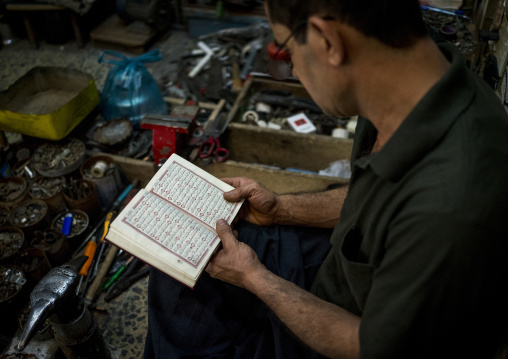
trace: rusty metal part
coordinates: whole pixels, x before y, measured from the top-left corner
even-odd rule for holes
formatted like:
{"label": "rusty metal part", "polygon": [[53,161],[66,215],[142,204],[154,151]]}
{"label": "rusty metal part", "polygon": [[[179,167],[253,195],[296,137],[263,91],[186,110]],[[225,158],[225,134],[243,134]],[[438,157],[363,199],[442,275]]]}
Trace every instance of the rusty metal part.
{"label": "rusty metal part", "polygon": [[42,145],[34,151],[31,160],[31,162],[36,171],[40,174],[47,177],[56,177],[65,175],[71,173],[80,167],[85,157],[85,144],[81,141],[77,139],[69,139],[60,144],[53,144],[47,143]]}
{"label": "rusty metal part", "polygon": [[48,208],[45,202],[40,200],[32,200],[26,201],[20,204],[12,209],[10,215],[10,223],[15,226],[22,228],[25,228],[35,226],[40,223],[46,218],[47,214]]}
{"label": "rusty metal part", "polygon": [[17,150],[16,155],[16,157],[19,162],[23,161],[27,159],[30,159],[30,155],[31,153],[30,149],[24,147]]}
{"label": "rusty metal part", "polygon": [[51,264],[55,265],[59,265],[64,263],[70,259],[71,251],[70,246],[66,237],[61,233],[51,228],[47,228],[41,231],[34,231],[34,237],[32,240],[31,244],[33,247],[42,249],[46,254]]}
{"label": "rusty metal part", "polygon": [[19,268],[12,266],[0,266],[0,302],[6,302],[10,299],[14,297],[21,289],[25,285],[26,281],[23,271]]}
{"label": "rusty metal part", "polygon": [[27,185],[26,180],[21,177],[15,176],[0,180],[0,201],[7,205],[12,207],[16,203],[22,201],[26,197],[27,191]]}
{"label": "rusty metal part", "polygon": [[33,354],[17,353],[12,353],[10,354],[6,354],[0,357],[0,359],[38,359],[38,357],[37,356]]}
{"label": "rusty metal part", "polygon": [[88,214],[90,220],[93,221],[100,215],[101,209],[98,194],[95,183],[86,179],[81,178],[70,181],[64,189],[63,195],[66,206],[69,210],[81,210]]}
{"label": "rusty metal part", "polygon": [[51,265],[44,251],[40,248],[28,247],[20,252],[17,257],[15,262],[17,266],[21,268],[27,275],[31,279],[36,283],[42,279],[49,271],[51,269]]}
{"label": "rusty metal part", "polygon": [[89,197],[95,190],[92,183],[78,179],[71,179],[71,181],[64,185],[64,194],[68,197],[74,200],[77,200]]}
{"label": "rusty metal part", "polygon": [[41,200],[45,202],[50,210],[54,213],[58,213],[65,205],[63,193],[63,189],[66,181],[64,176],[57,177],[53,177],[39,176],[30,183],[29,188],[29,194],[31,198]]}
{"label": "rusty metal part", "polygon": [[0,227],[6,225],[8,222],[9,221],[10,209],[8,206],[0,204]]}
{"label": "rusty metal part", "polygon": [[29,186],[29,193],[32,198],[37,199],[47,199],[52,197],[56,195],[62,191],[66,182],[64,176],[56,177],[52,177],[38,176]]}
{"label": "rusty metal part", "polygon": [[110,121],[106,124],[102,126],[95,128],[92,133],[91,138],[94,141],[103,145],[112,146],[122,143],[128,139],[131,136],[133,127],[131,121],[125,118],[123,119],[114,119]]}
{"label": "rusty metal part", "polygon": [[34,231],[34,238],[31,243],[33,247],[39,248],[45,251],[49,250],[61,237],[59,236],[57,232],[51,229],[47,229],[43,231]]}
{"label": "rusty metal part", "polygon": [[42,263],[42,259],[39,257],[30,257],[28,253],[24,253],[20,255],[18,264],[25,273],[27,273],[36,270]]}
{"label": "rusty metal part", "polygon": [[17,162],[13,167],[12,171],[14,176],[21,177],[25,179],[28,182],[35,178],[37,174],[33,168],[31,168],[30,158],[28,158]]}
{"label": "rusty metal part", "polygon": [[24,234],[19,228],[7,226],[0,229],[0,260],[4,261],[10,258],[16,254],[23,246],[24,242]]}

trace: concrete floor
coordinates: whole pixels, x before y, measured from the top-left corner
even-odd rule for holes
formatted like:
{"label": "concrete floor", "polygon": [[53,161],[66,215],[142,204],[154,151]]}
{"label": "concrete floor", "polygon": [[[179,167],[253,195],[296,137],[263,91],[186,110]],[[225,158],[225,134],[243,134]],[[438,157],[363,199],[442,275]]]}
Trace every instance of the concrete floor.
{"label": "concrete floor", "polygon": [[[42,42],[38,48],[30,44],[28,40],[24,39],[4,47],[0,51],[0,90],[4,90],[31,69],[37,66],[54,66],[70,68],[74,68],[88,73],[94,77],[98,90],[102,90],[108,71],[113,65],[96,62],[99,56],[106,48],[94,46],[92,43],[88,43],[81,49],[72,41],[62,45],[53,45]],[[164,58],[159,62],[146,64],[155,79],[165,76],[170,69],[170,63],[178,58],[186,48],[194,43],[186,32],[178,31],[169,33],[151,47],[158,48]],[[139,56],[126,52],[122,52],[128,56]]]}

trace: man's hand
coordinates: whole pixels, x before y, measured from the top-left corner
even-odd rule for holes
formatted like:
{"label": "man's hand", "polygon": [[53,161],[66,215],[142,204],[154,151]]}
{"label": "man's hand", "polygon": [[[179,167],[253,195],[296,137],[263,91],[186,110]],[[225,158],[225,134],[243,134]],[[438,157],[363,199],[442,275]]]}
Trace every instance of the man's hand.
{"label": "man's hand", "polygon": [[265,268],[259,260],[255,252],[247,244],[237,241],[237,232],[233,233],[232,229],[225,220],[219,220],[216,226],[217,232],[222,242],[222,248],[212,258],[205,270],[213,277],[230,283],[240,287],[245,287],[248,274]]}
{"label": "man's hand", "polygon": [[223,181],[236,188],[232,191],[224,193],[224,198],[230,202],[237,202],[243,199],[247,200],[242,207],[237,218],[242,218],[251,223],[259,225],[268,226],[274,224],[274,219],[280,204],[278,196],[270,191],[257,181],[242,177],[236,177],[234,178],[222,178]]}
{"label": "man's hand", "polygon": [[246,244],[238,241],[235,234],[225,220],[219,220],[216,227],[223,246],[214,256],[208,265],[206,270],[211,276],[246,289],[260,298],[286,325],[292,332],[313,349],[328,357],[359,358],[359,332],[360,318],[342,309],[335,305],[324,301],[301,288],[279,277],[266,269],[259,260],[255,252]]}

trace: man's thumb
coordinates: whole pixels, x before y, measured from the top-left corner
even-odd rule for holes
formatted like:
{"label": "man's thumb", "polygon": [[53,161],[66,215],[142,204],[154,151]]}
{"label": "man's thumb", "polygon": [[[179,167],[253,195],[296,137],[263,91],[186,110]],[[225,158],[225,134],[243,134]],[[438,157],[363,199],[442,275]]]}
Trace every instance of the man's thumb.
{"label": "man's thumb", "polygon": [[217,233],[222,242],[224,248],[228,248],[227,247],[231,242],[236,240],[231,227],[225,220],[221,219],[217,221],[216,226]]}
{"label": "man's thumb", "polygon": [[235,189],[224,193],[224,197],[227,201],[232,202],[236,202],[240,201],[246,197],[246,196],[241,189],[242,188],[237,188]]}

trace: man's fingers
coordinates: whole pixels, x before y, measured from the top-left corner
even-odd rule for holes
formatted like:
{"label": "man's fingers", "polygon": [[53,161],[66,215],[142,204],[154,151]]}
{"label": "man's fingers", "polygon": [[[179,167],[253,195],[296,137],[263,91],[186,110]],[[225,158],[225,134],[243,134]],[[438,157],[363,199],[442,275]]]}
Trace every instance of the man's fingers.
{"label": "man's fingers", "polygon": [[230,202],[237,202],[244,199],[248,197],[249,193],[256,184],[256,182],[252,180],[245,177],[235,177],[231,178],[221,178],[222,181],[236,188],[235,189],[224,194],[225,199]]}
{"label": "man's fingers", "polygon": [[237,202],[247,198],[252,194],[258,184],[255,181],[250,183],[244,184],[244,185],[234,189],[234,190],[227,192],[224,193],[224,197],[227,201],[232,202]]}
{"label": "man's fingers", "polygon": [[242,186],[248,179],[244,177],[229,177],[227,178],[221,178],[222,181],[236,188]]}
{"label": "man's fingers", "polygon": [[216,226],[217,233],[222,242],[223,248],[227,250],[231,245],[233,245],[236,240],[231,227],[225,220],[222,219],[217,221]]}

